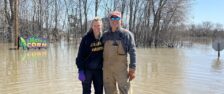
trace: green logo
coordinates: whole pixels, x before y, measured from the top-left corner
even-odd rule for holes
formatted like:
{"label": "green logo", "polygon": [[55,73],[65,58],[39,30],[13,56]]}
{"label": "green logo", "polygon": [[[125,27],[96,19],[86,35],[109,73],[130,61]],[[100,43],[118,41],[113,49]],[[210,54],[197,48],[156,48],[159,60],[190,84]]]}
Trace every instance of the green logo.
{"label": "green logo", "polygon": [[47,43],[47,39],[36,37],[29,37],[26,39],[22,37],[19,37],[19,46],[23,48],[24,49],[37,48],[41,49],[39,48],[47,48],[48,44]]}

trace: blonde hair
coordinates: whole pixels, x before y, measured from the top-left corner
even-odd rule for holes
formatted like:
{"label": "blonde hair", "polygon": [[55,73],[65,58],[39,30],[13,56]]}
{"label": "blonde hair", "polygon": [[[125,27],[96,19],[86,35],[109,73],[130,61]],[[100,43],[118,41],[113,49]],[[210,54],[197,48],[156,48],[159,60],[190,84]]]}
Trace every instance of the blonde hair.
{"label": "blonde hair", "polygon": [[102,19],[99,17],[97,16],[93,18],[91,26],[92,26],[93,22],[99,21],[102,25]]}
{"label": "blonde hair", "polygon": [[96,16],[96,18],[95,16],[93,20],[96,21],[102,21],[100,17]]}
{"label": "blonde hair", "polygon": [[91,23],[91,26],[89,31],[93,31],[92,27],[94,22],[100,22],[100,23],[103,28],[103,23],[100,17],[96,16],[97,17],[94,17]]}

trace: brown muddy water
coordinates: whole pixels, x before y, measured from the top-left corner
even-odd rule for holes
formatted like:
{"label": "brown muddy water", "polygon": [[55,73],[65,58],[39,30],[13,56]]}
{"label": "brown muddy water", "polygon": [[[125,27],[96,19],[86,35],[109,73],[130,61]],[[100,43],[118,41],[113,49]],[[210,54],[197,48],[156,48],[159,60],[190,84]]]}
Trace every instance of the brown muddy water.
{"label": "brown muddy water", "polygon": [[[218,60],[217,56],[217,52],[214,51],[210,45],[206,44],[195,44],[191,47],[175,48],[146,48],[148,49],[140,48],[137,49],[137,68],[136,79],[132,82],[131,94],[224,94],[224,52],[221,52],[221,56]],[[77,78],[77,69],[75,63],[75,59],[77,52],[77,48],[73,45],[69,45],[65,43],[50,44],[48,49],[34,50],[9,50],[11,44],[0,43],[0,94],[81,94],[81,82]]]}

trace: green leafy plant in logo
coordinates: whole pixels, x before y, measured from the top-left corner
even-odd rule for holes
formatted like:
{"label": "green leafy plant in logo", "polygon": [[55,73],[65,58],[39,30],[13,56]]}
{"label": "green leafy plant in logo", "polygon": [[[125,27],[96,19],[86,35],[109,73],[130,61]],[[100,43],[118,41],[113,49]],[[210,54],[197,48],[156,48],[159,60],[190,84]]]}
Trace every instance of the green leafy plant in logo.
{"label": "green leafy plant in logo", "polygon": [[23,37],[19,37],[19,43],[20,47],[24,48],[22,49],[27,49],[27,45],[26,41]]}

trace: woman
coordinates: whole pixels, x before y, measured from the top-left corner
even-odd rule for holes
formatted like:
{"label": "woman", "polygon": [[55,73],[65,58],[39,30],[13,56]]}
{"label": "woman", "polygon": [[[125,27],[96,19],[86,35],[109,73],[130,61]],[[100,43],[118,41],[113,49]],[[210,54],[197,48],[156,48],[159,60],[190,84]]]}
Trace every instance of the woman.
{"label": "woman", "polygon": [[103,45],[101,40],[102,32],[102,22],[100,18],[99,17],[95,17],[92,22],[91,27],[91,28],[87,33],[82,39],[80,44],[78,54],[76,59],[76,63],[78,68],[79,74],[79,80],[82,81],[83,94],[91,94],[91,84],[93,81],[93,85],[95,90],[95,94],[103,94],[103,77],[102,73],[103,53]]}

